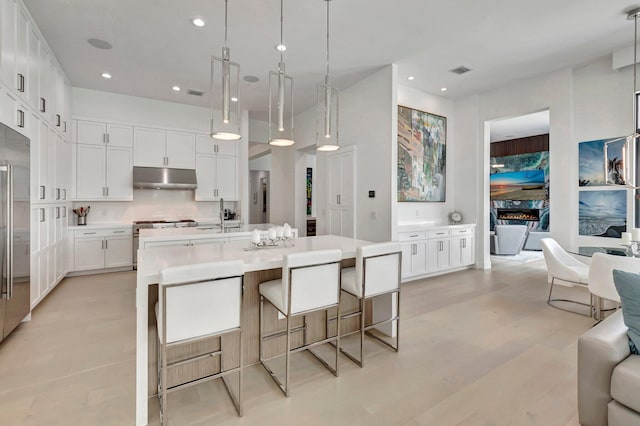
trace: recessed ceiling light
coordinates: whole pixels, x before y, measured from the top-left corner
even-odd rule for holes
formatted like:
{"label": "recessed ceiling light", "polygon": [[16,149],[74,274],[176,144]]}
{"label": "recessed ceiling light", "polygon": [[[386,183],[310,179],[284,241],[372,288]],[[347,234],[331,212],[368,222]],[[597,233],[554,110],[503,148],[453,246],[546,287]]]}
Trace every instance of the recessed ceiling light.
{"label": "recessed ceiling light", "polygon": [[110,73],[105,73],[107,72],[103,73],[102,72],[101,76],[106,79],[111,79],[112,77]]}
{"label": "recessed ceiling light", "polygon": [[440,90],[443,92],[446,92],[447,90],[447,88],[446,87],[442,87]]}
{"label": "recessed ceiling light", "polygon": [[282,44],[279,44],[275,46],[276,50],[282,52],[286,51],[287,49],[286,45]]}
{"label": "recessed ceiling light", "polygon": [[192,21],[193,25],[197,27],[203,27],[207,24],[206,23],[202,18],[196,17],[197,18],[193,18]]}
{"label": "recessed ceiling light", "polygon": [[178,86],[174,86],[176,85],[172,86],[172,90],[178,92],[182,89]]}
{"label": "recessed ceiling light", "polygon": [[238,102],[238,98],[236,97],[232,97],[231,100],[233,102]]}
{"label": "recessed ceiling light", "polygon": [[243,77],[243,80],[250,83],[255,83],[259,81],[259,77],[251,75],[247,75]]}
{"label": "recessed ceiling light", "polygon": [[99,49],[106,50],[112,49],[112,45],[108,42],[100,39],[95,38],[91,38],[86,41],[92,46]]}
{"label": "recessed ceiling light", "polygon": [[416,78],[414,76],[410,76],[407,78],[409,81],[412,81]]}

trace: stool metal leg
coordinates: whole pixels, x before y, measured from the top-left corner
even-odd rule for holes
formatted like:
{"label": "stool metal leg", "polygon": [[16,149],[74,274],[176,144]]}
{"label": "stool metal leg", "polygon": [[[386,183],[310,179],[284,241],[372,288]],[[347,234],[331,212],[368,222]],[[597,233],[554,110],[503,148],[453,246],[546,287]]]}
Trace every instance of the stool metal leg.
{"label": "stool metal leg", "polygon": [[287,329],[286,340],[286,359],[285,378],[285,382],[284,393],[287,398],[289,394],[290,358],[291,342],[291,324],[290,313],[286,318],[286,325]]}

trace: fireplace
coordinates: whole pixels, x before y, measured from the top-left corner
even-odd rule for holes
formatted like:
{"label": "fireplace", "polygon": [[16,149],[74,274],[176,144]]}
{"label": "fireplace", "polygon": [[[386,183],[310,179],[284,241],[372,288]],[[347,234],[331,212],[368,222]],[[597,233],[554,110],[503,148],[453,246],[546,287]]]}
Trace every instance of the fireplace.
{"label": "fireplace", "polygon": [[512,220],[535,221],[540,221],[540,209],[526,209],[504,208],[497,208],[497,220]]}

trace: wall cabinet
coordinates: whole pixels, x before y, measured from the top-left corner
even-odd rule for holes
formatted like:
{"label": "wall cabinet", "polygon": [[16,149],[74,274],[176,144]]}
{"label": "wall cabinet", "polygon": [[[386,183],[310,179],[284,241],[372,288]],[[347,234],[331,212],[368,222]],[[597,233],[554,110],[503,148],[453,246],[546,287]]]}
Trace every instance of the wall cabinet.
{"label": "wall cabinet", "polygon": [[225,155],[230,156],[237,156],[237,149],[238,141],[226,141],[216,140],[212,138],[207,134],[198,134],[196,137],[196,153]]}
{"label": "wall cabinet", "polygon": [[354,200],[355,188],[356,153],[354,147],[348,147],[336,153],[327,156],[328,178],[328,205],[327,210],[328,218],[327,222],[329,234],[355,238],[355,204]]}
{"label": "wall cabinet", "polygon": [[215,201],[220,199],[229,200],[237,200],[237,157],[233,156],[202,154],[196,154],[196,175],[198,186],[195,192],[195,201]]}
{"label": "wall cabinet", "polygon": [[77,128],[76,133],[76,142],[79,144],[104,146],[104,145],[133,148],[133,127],[131,126],[93,121],[78,120],[76,124]]}
{"label": "wall cabinet", "polygon": [[195,134],[191,133],[139,127],[134,127],[134,165],[144,167],[165,167],[185,169],[195,169]]}
{"label": "wall cabinet", "polygon": [[475,225],[459,225],[448,227],[441,227],[424,231],[408,232],[400,232],[398,236],[402,249],[402,268],[401,273],[403,280],[422,277],[470,266],[474,264],[475,260],[474,233]]}
{"label": "wall cabinet", "polygon": [[76,144],[76,200],[114,200],[129,201],[133,199],[132,149],[127,147]]}
{"label": "wall cabinet", "polygon": [[76,230],[74,234],[74,256],[73,271],[82,271],[115,268],[132,267],[132,249],[133,239],[131,229],[119,229],[85,230]]}

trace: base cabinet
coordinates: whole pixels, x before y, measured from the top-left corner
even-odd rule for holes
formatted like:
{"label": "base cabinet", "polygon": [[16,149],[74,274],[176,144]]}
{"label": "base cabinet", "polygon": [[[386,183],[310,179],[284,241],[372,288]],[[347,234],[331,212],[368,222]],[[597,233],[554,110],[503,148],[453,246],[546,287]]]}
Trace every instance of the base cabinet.
{"label": "base cabinet", "polygon": [[462,226],[440,227],[424,231],[399,233],[399,239],[402,249],[402,267],[401,271],[402,279],[412,279],[448,271],[472,265],[475,261],[474,235],[475,225]]}
{"label": "base cabinet", "polygon": [[73,270],[74,272],[126,267],[133,267],[132,254],[132,249],[133,239],[131,229],[117,229],[87,230],[76,230],[74,236],[74,257]]}

